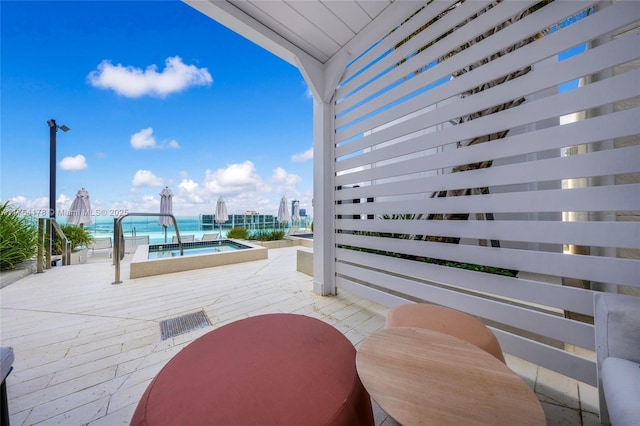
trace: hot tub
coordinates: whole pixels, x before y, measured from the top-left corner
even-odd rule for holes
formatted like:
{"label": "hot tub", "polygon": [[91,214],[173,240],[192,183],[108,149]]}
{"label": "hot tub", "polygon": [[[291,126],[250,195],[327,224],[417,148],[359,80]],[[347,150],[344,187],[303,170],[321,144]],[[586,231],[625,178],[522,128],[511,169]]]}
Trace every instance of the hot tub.
{"label": "hot tub", "polygon": [[244,241],[230,240],[218,240],[214,241],[200,241],[183,243],[184,255],[180,256],[178,243],[141,245],[137,248],[130,265],[130,279],[191,270],[264,259],[268,257],[268,249]]}

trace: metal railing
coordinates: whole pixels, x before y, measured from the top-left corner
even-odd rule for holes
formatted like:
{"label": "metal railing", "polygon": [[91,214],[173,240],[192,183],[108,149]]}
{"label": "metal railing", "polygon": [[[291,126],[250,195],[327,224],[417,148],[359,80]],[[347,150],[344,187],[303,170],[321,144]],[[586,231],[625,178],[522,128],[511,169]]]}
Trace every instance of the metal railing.
{"label": "metal railing", "polygon": [[62,260],[63,266],[69,265],[71,257],[71,241],[67,239],[64,233],[54,218],[39,218],[38,223],[38,245],[36,267],[36,273],[42,273],[46,269],[50,269],[52,266],[51,262],[52,256],[54,238],[53,230],[62,241]]}
{"label": "metal railing", "polygon": [[115,269],[115,278],[113,284],[119,284],[123,282],[120,279],[120,263],[124,256],[124,236],[122,228],[122,220],[129,216],[148,217],[152,217],[156,216],[161,217],[170,217],[173,222],[181,256],[183,255],[183,247],[182,243],[176,218],[173,214],[165,213],[128,213],[114,219],[114,249],[113,258]]}

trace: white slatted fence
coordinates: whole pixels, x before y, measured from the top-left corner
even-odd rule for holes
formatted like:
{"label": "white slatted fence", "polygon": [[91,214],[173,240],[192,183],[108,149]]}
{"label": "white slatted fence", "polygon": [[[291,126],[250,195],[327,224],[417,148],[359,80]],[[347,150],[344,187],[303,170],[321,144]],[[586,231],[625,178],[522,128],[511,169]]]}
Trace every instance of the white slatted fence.
{"label": "white slatted fence", "polygon": [[[362,53],[346,69],[334,96],[335,222],[336,286],[390,306],[413,301],[427,301],[460,309],[485,319],[496,333],[504,351],[596,386],[595,361],[569,350],[574,346],[594,350],[594,332],[588,318],[593,315],[593,290],[640,289],[640,101],[640,2],[592,2],[556,1],[542,6],[535,1],[434,1],[389,29],[389,34]],[[517,272],[516,277],[472,270],[481,266],[492,268],[492,272]],[[560,61],[566,51],[583,46],[579,53]],[[571,81],[579,81],[578,87],[564,88]]]}

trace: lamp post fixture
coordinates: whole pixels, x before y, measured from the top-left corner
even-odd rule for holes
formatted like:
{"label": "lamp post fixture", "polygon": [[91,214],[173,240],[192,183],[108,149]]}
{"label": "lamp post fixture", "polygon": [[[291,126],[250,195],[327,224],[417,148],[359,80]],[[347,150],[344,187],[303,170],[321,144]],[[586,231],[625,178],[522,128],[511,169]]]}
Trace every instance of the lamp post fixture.
{"label": "lamp post fixture", "polygon": [[58,126],[53,118],[46,121],[50,129],[50,175],[49,198],[49,218],[56,219],[56,208],[55,204],[56,198],[56,136],[58,129],[66,132],[71,129],[66,125]]}

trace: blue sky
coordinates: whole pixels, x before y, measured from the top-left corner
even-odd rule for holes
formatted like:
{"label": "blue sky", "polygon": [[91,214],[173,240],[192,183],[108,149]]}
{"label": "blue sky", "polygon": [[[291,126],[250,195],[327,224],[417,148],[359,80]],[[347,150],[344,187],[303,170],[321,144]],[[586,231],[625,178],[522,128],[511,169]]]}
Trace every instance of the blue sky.
{"label": "blue sky", "polygon": [[57,132],[57,210],[67,209],[82,186],[90,192],[93,209],[145,212],[159,211],[159,194],[166,184],[172,189],[174,212],[179,215],[212,214],[219,195],[225,198],[230,214],[252,210],[276,215],[280,198],[299,199],[302,207],[312,214],[312,99],[299,70],[179,1],[4,1],[0,2],[1,30],[0,199],[34,212],[49,207],[49,118],[70,127],[69,133]]}

